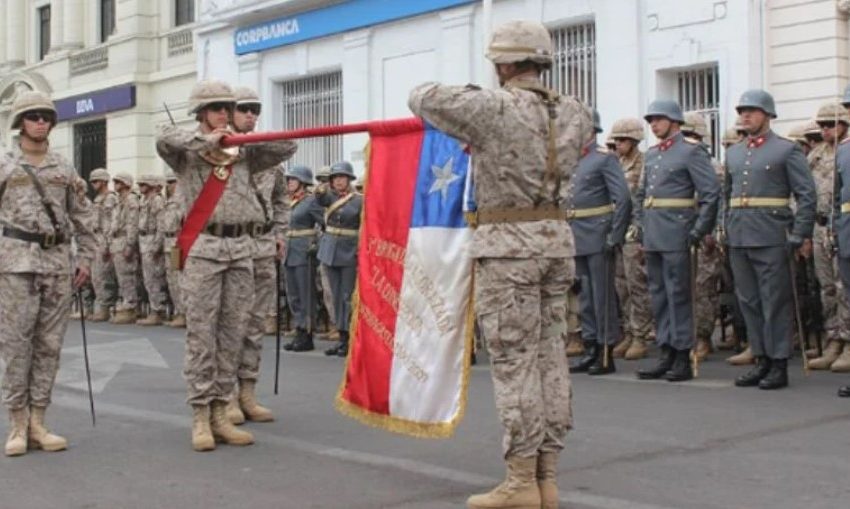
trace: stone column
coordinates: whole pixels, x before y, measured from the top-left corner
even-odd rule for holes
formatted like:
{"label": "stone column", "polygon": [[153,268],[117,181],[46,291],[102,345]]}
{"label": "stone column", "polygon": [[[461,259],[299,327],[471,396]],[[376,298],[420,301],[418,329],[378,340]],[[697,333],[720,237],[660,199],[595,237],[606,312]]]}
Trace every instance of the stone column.
{"label": "stone column", "polygon": [[51,0],[50,7],[50,46],[49,53],[56,53],[64,49],[64,39],[63,35],[64,29],[64,5],[66,0]]}
{"label": "stone column", "polygon": [[83,11],[84,9],[83,0],[62,0],[63,4],[63,15],[61,19],[63,31],[63,44],[65,48],[70,49],[79,48],[83,46]]}
{"label": "stone column", "polygon": [[[369,59],[370,55],[369,46],[372,32],[368,29],[347,33],[343,37],[343,117],[343,123],[359,122],[373,118],[370,111],[370,87],[369,74],[370,70]],[[343,136],[343,159],[349,160],[355,167],[356,172],[362,175],[362,171],[364,167],[364,156],[363,149],[368,140],[366,133]],[[345,99],[357,97],[362,100]]]}
{"label": "stone column", "polygon": [[26,22],[25,17],[26,2],[11,0],[6,0],[6,28],[5,32],[6,42],[6,60],[9,67],[17,67],[25,64],[26,57],[25,50],[26,46],[25,41],[25,32],[24,30]]}

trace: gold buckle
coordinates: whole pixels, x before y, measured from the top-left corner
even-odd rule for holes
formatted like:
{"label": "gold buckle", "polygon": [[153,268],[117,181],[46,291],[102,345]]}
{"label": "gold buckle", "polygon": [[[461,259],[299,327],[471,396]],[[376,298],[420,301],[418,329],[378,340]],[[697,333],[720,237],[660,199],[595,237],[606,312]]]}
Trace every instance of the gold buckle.
{"label": "gold buckle", "polygon": [[741,196],[740,200],[740,204],[742,208],[744,208],[748,207],[749,201],[749,197],[745,196]]}
{"label": "gold buckle", "polygon": [[569,209],[565,211],[566,215],[566,219],[571,219],[575,218],[576,212],[576,210],[574,209]]}
{"label": "gold buckle", "polygon": [[54,233],[44,233],[43,248],[50,248],[54,247],[57,243],[57,235]]}
{"label": "gold buckle", "polygon": [[260,237],[264,232],[264,224],[260,223],[254,223],[253,226],[253,237]]}

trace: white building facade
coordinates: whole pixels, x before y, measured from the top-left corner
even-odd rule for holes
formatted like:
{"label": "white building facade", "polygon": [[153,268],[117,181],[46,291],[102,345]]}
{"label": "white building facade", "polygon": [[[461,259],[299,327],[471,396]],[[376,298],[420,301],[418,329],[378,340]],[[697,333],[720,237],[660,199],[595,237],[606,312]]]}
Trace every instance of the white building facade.
{"label": "white building facade", "polygon": [[196,79],[193,32],[197,0],[0,0],[0,145],[13,144],[16,133],[9,128],[11,106],[16,95],[25,90],[40,90],[52,95],[59,111],[59,121],[51,136],[51,146],[65,155],[85,178],[94,167],[106,166],[111,172],[127,171],[133,174],[155,171],[162,167],[154,148],[155,126],[166,120],[163,102],[183,114],[178,118],[184,121],[188,94]]}

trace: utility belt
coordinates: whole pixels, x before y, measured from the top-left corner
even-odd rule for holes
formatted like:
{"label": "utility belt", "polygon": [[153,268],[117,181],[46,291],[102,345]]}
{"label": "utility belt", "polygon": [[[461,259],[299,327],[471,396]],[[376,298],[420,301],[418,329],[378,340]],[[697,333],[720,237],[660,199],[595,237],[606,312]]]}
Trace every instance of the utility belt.
{"label": "utility belt", "polygon": [[212,223],[206,226],[202,231],[209,235],[222,238],[235,238],[247,235],[253,237],[258,237],[272,230],[270,223],[265,223],[249,222],[247,223],[226,224],[224,223]]}
{"label": "utility belt", "polygon": [[567,212],[559,207],[552,205],[532,208],[498,208],[480,209],[468,216],[468,221],[472,227],[484,224],[494,224],[515,223],[532,222],[546,220],[559,220],[563,221],[567,219]]}
{"label": "utility belt", "polygon": [[144,231],[139,231],[139,235],[142,236],[150,236],[155,234],[156,233],[155,230],[150,231],[146,230]]}
{"label": "utility belt", "polygon": [[840,211],[842,213],[850,213],[850,202],[846,202],[841,204]]}
{"label": "utility belt", "polygon": [[359,230],[355,229],[348,229],[335,227],[331,226],[327,226],[324,232],[332,235],[348,237],[357,237],[359,234]]}
{"label": "utility belt", "polygon": [[729,208],[768,208],[787,207],[791,201],[787,198],[767,197],[751,197],[744,196],[740,197],[734,197],[729,200]]}
{"label": "utility belt", "polygon": [[66,243],[68,240],[64,234],[60,233],[38,233],[30,232],[11,227],[5,226],[2,229],[2,235],[5,237],[24,241],[38,244],[43,249],[48,249]]}
{"label": "utility belt", "polygon": [[118,231],[120,232],[115,232],[111,234],[111,237],[114,238],[118,238],[122,237],[126,235],[126,232],[124,231]]}
{"label": "utility belt", "polygon": [[659,198],[651,196],[643,200],[643,207],[648,209],[659,208],[695,208],[698,202],[693,198]]}
{"label": "utility belt", "polygon": [[163,232],[164,237],[168,238],[172,238],[176,237],[177,233],[177,231],[174,231],[170,232]]}
{"label": "utility belt", "polygon": [[288,238],[311,237],[316,235],[316,229],[297,229],[295,230],[288,230],[285,235]]}
{"label": "utility belt", "polygon": [[614,212],[614,204],[607,204],[601,206],[585,208],[571,209],[566,210],[566,216],[567,220],[586,218],[601,216]]}

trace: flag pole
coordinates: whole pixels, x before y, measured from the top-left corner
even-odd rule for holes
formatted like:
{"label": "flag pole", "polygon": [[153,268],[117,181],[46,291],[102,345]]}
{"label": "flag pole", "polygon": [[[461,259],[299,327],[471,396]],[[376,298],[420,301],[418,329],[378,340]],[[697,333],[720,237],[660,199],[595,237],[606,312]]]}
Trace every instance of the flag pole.
{"label": "flag pole", "polygon": [[275,131],[228,135],[221,140],[221,146],[233,146],[247,144],[282,140],[318,137],[367,132],[373,133],[388,130],[394,131],[407,129],[414,130],[422,130],[423,123],[421,119],[413,117],[380,121],[371,121],[347,124],[323,126],[283,131]]}

